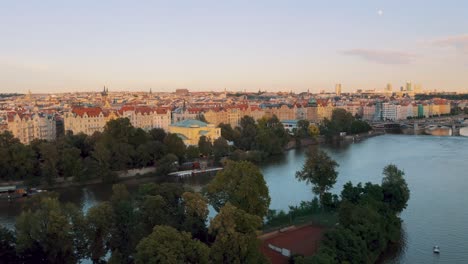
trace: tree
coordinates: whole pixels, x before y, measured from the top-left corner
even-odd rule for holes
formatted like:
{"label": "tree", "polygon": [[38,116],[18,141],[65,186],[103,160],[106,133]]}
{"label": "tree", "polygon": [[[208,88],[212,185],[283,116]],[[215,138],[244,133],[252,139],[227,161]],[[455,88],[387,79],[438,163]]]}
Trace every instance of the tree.
{"label": "tree", "polygon": [[175,155],[180,159],[182,159],[185,153],[186,149],[186,147],[184,143],[180,137],[175,134],[169,133],[164,140],[164,143],[167,147],[167,151]]}
{"label": "tree", "polygon": [[212,221],[209,228],[209,232],[216,238],[212,245],[210,257],[212,263],[266,263],[267,261],[260,251],[260,243],[257,237],[256,231],[262,226],[262,220],[259,216],[246,213],[245,211],[237,208],[228,202],[224,206]]}
{"label": "tree", "polygon": [[87,230],[87,239],[89,242],[88,255],[94,263],[99,263],[103,258],[108,250],[108,246],[110,241],[110,229],[114,221],[113,218],[112,206],[108,202],[104,202],[90,208],[86,216]]}
{"label": "tree", "polygon": [[133,251],[137,241],[135,240],[136,228],[136,217],[132,201],[129,193],[125,185],[121,184],[115,184],[112,188],[113,192],[110,201],[111,201],[113,220],[110,230],[110,234],[109,247],[112,253],[122,254],[125,259],[128,258]]}
{"label": "tree", "polygon": [[167,134],[164,130],[165,129],[159,128],[154,128],[149,131],[149,134],[152,139],[156,141],[163,142]]}
{"label": "tree", "polygon": [[309,121],[305,120],[299,120],[297,124],[296,136],[299,138],[305,138],[309,136],[309,128],[310,124]]}
{"label": "tree", "polygon": [[213,152],[215,159],[215,160],[219,161],[220,159],[221,158],[228,155],[229,153],[229,146],[227,140],[222,137],[220,137],[214,141],[213,146]]}
{"label": "tree", "polygon": [[257,133],[257,127],[253,118],[249,116],[244,116],[240,121],[240,135],[235,142],[236,146],[243,150],[251,150],[254,146]]}
{"label": "tree", "polygon": [[7,229],[2,226],[0,226],[0,263],[18,263],[19,261],[15,250],[16,244],[16,239],[14,235],[14,233]]}
{"label": "tree", "polygon": [[384,196],[384,200],[390,207],[394,211],[399,213],[403,211],[407,207],[407,203],[410,197],[410,192],[407,184],[404,178],[405,173],[396,166],[397,165],[390,164],[383,169],[383,173],[384,177],[382,181],[382,185]]}
{"label": "tree", "polygon": [[80,155],[81,151],[75,147],[67,147],[61,151],[60,163],[59,164],[64,178],[71,177],[75,182],[80,182],[84,180],[83,169],[83,163]]}
{"label": "tree", "polygon": [[316,138],[320,135],[320,130],[318,126],[314,124],[310,124],[308,128],[308,132],[311,137],[315,139]]}
{"label": "tree", "polygon": [[308,153],[307,159],[301,171],[296,171],[296,178],[301,181],[304,181],[309,184],[313,185],[312,189],[315,194],[319,195],[320,202],[321,202],[323,206],[323,198],[325,193],[332,188],[336,181],[338,173],[335,168],[339,165],[332,159],[323,151],[316,148],[311,148]]}
{"label": "tree", "polygon": [[285,129],[283,125],[275,115],[270,118],[264,117],[258,120],[258,126],[257,135],[255,138],[255,147],[260,150],[264,152],[268,155],[272,155],[279,154],[283,152],[285,146],[289,140],[289,135]]}
{"label": "tree", "polygon": [[166,226],[155,226],[152,233],[147,237],[141,240],[137,245],[135,257],[135,263],[139,264],[148,263],[171,263],[175,264],[182,263],[208,263],[209,249],[205,244],[191,238],[190,233],[178,231],[172,227]]}
{"label": "tree", "polygon": [[270,202],[269,192],[262,174],[257,166],[247,161],[243,161],[237,162],[231,161],[225,166],[224,170],[218,172],[213,180],[206,186],[206,192],[208,199],[213,207],[218,211],[228,202],[250,214],[257,215],[263,218],[267,214]]}
{"label": "tree", "polygon": [[199,139],[198,146],[200,153],[204,155],[204,156],[208,156],[212,153],[213,147],[212,142],[205,136],[201,136]]}
{"label": "tree", "polygon": [[75,247],[74,241],[78,235],[73,228],[74,222],[72,217],[59,202],[57,198],[47,197],[38,197],[36,210],[27,209],[19,216],[16,223],[17,245],[17,252],[25,258],[33,260],[37,263],[75,263],[79,258],[79,253]]}
{"label": "tree", "polygon": [[178,161],[178,157],[176,155],[172,154],[167,154],[161,159],[157,162],[156,169],[156,174],[160,176],[166,176],[170,173],[176,170],[177,170]]}
{"label": "tree", "polygon": [[206,241],[207,235],[206,221],[209,213],[207,199],[199,193],[188,192],[184,192],[182,196],[184,209],[184,220],[183,227],[185,231],[191,232],[193,237],[198,239],[202,241]]}
{"label": "tree", "polygon": [[192,160],[196,159],[200,157],[200,152],[198,147],[196,146],[191,145],[187,147],[186,152],[186,157],[188,160]]}
{"label": "tree", "polygon": [[226,124],[222,123],[217,126],[220,128],[221,128],[221,136],[227,140],[230,141],[236,141],[240,136],[239,132],[233,129],[230,124]]}

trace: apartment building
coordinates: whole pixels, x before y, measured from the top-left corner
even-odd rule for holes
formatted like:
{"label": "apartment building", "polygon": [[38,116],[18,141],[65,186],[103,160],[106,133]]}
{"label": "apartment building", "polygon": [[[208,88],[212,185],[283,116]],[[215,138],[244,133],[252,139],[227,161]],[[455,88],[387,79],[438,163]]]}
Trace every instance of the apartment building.
{"label": "apartment building", "polygon": [[56,139],[56,124],[55,115],[51,114],[37,113],[28,114],[20,113],[12,113],[8,117],[8,130],[17,138],[24,144],[29,144],[32,140],[39,139],[51,141]]}
{"label": "apartment building", "polygon": [[117,117],[116,113],[105,112],[99,107],[74,107],[71,111],[64,114],[64,130],[73,132],[74,134],[83,133],[89,135],[91,135],[96,132],[102,132],[107,122],[112,119]]}
{"label": "apartment building", "polygon": [[133,126],[148,131],[155,128],[161,128],[168,132],[169,126],[171,123],[171,110],[164,108],[157,108],[145,106],[123,106],[118,112],[120,117],[128,118]]}

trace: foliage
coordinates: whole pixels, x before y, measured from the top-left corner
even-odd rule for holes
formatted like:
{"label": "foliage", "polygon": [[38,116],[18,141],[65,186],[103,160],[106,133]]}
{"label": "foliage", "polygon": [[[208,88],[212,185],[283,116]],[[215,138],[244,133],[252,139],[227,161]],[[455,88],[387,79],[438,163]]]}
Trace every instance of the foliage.
{"label": "foliage", "polygon": [[214,141],[213,146],[213,154],[215,158],[216,161],[218,161],[223,157],[228,155],[229,153],[229,146],[227,140],[222,137],[220,137]]}
{"label": "foliage", "polygon": [[282,153],[286,144],[288,143],[289,139],[289,135],[285,129],[283,125],[276,116],[274,116],[270,118],[265,117],[257,121],[258,123],[257,135],[255,138],[255,143],[256,149],[262,151],[268,155],[273,155]]}
{"label": "foliage", "polygon": [[258,131],[257,132],[257,127],[253,118],[249,116],[244,116],[240,121],[240,127],[236,128],[239,132],[240,136],[236,138],[235,139],[235,145],[239,148],[243,150],[249,150],[253,149],[255,145],[255,141]]}
{"label": "foliage", "polygon": [[16,247],[16,238],[14,235],[14,233],[7,229],[1,226],[0,227],[0,263],[15,263],[19,262],[15,249]]}
{"label": "foliage", "polygon": [[182,159],[185,153],[186,149],[186,147],[184,143],[180,137],[175,134],[173,134],[169,133],[164,140],[164,144],[167,146],[167,150],[171,153],[175,155],[180,159]]}
{"label": "foliage", "polygon": [[[384,177],[382,185],[367,183],[364,186],[360,183],[355,186],[350,182],[345,185],[341,194],[341,200],[338,212],[339,222],[339,226],[326,233],[318,253],[310,259],[311,263],[374,263],[380,254],[387,248],[388,244],[396,242],[400,237],[401,221],[398,215],[404,208],[409,198],[409,191],[407,187],[406,182],[403,178],[404,173],[394,165],[388,165],[384,170]],[[397,193],[399,198],[395,196]]]}
{"label": "foliage", "polygon": [[310,126],[309,124],[308,131],[309,135],[313,138],[317,138],[320,134],[320,130],[319,126],[315,125],[316,124],[311,124]]}
{"label": "foliage", "polygon": [[324,205],[324,196],[326,192],[332,188],[336,181],[338,174],[335,168],[339,165],[332,159],[323,151],[319,149],[315,148],[310,148],[308,152],[307,159],[301,171],[296,171],[296,178],[301,181],[304,181],[309,184],[313,185],[312,189],[314,193],[318,195],[320,200],[321,204]]}
{"label": "foliage", "polygon": [[152,233],[147,237],[141,240],[138,244],[135,257],[135,263],[171,263],[175,264],[180,263],[208,263],[209,249],[205,244],[191,238],[190,233],[178,231],[172,227],[166,226],[155,226]]}
{"label": "foliage", "polygon": [[249,162],[243,161],[238,162],[230,161],[223,170],[218,172],[215,177],[206,187],[206,194],[211,205],[218,211],[228,202],[250,214],[256,215],[263,217],[267,214],[270,201],[269,192],[262,174],[258,167]]}
{"label": "foliage", "polygon": [[210,260],[214,263],[266,263],[266,258],[259,252],[259,241],[256,236],[256,231],[260,228],[262,221],[260,217],[255,215],[251,215],[242,210],[237,208],[228,202],[220,210],[219,214],[212,220],[209,231],[215,238],[211,250]]}
{"label": "foliage", "polygon": [[341,132],[345,132],[348,134],[355,134],[367,132],[372,129],[370,125],[366,122],[361,120],[356,119],[352,114],[341,108],[333,109],[332,115],[330,120],[325,118],[320,127],[320,133],[326,136],[327,139],[331,139],[336,136],[338,136]]}
{"label": "foliage", "polygon": [[39,200],[38,206],[34,210],[28,209],[19,216],[16,223],[16,233],[17,241],[16,250],[22,257],[27,262],[33,259],[38,262],[59,263],[75,263],[82,255],[81,249],[75,246],[83,244],[77,242],[81,236],[76,232],[81,229],[76,227],[80,224],[76,222],[77,218],[72,216],[77,214],[78,209],[71,206],[66,207],[60,204],[57,198],[49,197],[37,197]]}
{"label": "foliage", "polygon": [[403,211],[406,207],[410,196],[410,192],[406,182],[403,176],[405,175],[403,171],[398,169],[396,165],[390,164],[385,167],[383,171],[384,177],[382,181],[382,185],[384,196],[384,201],[389,203],[391,209],[399,213]]}
{"label": "foliage", "polygon": [[213,150],[213,146],[211,141],[205,136],[201,136],[199,139],[198,146],[200,153],[205,156],[209,156],[212,152]]}
{"label": "foliage", "polygon": [[200,157],[200,152],[198,147],[196,146],[191,145],[187,147],[186,152],[186,157],[188,160],[192,160],[196,159]]}
{"label": "foliage", "polygon": [[217,126],[221,129],[221,136],[227,140],[230,141],[237,141],[240,136],[240,134],[238,130],[234,130],[231,126],[230,124],[226,124],[222,123]]}

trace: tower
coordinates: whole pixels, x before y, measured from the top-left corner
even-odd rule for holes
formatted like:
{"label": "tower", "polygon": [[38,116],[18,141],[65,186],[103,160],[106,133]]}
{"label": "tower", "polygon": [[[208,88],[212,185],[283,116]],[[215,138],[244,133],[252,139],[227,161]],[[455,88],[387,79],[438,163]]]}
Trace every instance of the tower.
{"label": "tower", "polygon": [[341,95],[341,91],[342,87],[341,83],[337,84],[335,86],[335,92],[336,96],[340,96]]}
{"label": "tower", "polygon": [[413,90],[412,83],[408,81],[407,83],[406,81],[406,91],[409,92]]}
{"label": "tower", "polygon": [[392,89],[392,84],[388,83],[386,86],[385,91],[387,93],[392,93],[393,87]]}

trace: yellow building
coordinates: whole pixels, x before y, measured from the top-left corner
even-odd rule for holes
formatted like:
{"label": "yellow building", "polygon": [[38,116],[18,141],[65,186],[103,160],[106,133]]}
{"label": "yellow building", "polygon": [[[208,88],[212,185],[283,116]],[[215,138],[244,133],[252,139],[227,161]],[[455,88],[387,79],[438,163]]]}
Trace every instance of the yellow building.
{"label": "yellow building", "polygon": [[213,141],[221,136],[221,129],[214,126],[214,124],[209,124],[202,122],[198,120],[184,120],[173,124],[169,126],[169,132],[176,134],[183,140],[186,145],[197,145],[201,136],[206,136],[209,140]]}

